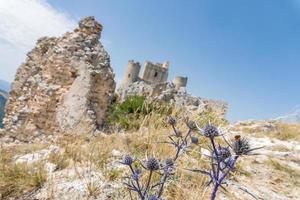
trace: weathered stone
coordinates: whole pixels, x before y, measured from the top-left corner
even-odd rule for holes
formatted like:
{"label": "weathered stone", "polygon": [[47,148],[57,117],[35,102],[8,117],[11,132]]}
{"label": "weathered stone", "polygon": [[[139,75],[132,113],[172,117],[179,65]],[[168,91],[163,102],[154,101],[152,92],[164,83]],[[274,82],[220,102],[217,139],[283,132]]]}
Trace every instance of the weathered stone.
{"label": "weathered stone", "polygon": [[172,83],[150,84],[144,81],[140,80],[127,85],[122,85],[118,89],[118,93],[121,99],[121,102],[125,100],[127,96],[137,95],[142,96],[147,96],[148,98],[167,102],[174,105],[174,106],[179,108],[183,107],[189,111],[196,113],[211,112],[215,113],[219,118],[225,118],[227,113],[228,105],[225,101],[214,100],[198,97],[193,96],[187,92],[185,87],[178,87]]}
{"label": "weathered stone", "polygon": [[44,37],[38,40],[35,48],[27,54],[26,61],[20,66],[18,70],[10,92],[10,96],[6,108],[6,115],[4,119],[4,124],[6,129],[13,132],[23,133],[25,132],[31,134],[37,130],[43,133],[56,133],[63,132],[82,133],[93,132],[97,128],[103,125],[108,107],[113,100],[115,87],[114,75],[110,63],[110,59],[99,40],[102,29],[102,25],[97,22],[93,17],[88,17],[80,21],[79,26],[72,32],[65,33],[62,37],[55,38]]}

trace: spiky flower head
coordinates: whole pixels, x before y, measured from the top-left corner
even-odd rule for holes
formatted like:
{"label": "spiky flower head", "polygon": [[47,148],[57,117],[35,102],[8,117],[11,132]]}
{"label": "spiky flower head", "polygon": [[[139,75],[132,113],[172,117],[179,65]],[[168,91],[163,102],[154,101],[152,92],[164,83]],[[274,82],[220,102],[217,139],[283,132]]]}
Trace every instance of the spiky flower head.
{"label": "spiky flower head", "polygon": [[135,169],[133,174],[132,175],[132,179],[137,180],[139,180],[142,175],[142,173],[141,169],[137,168],[138,169]]}
{"label": "spiky flower head", "polygon": [[191,130],[194,131],[192,130],[197,130],[197,125],[195,121],[189,120],[186,122],[187,127]]}
{"label": "spiky flower head", "polygon": [[198,144],[199,143],[199,139],[197,137],[191,136],[191,142],[194,144]]}
{"label": "spiky flower head", "polygon": [[226,163],[226,166],[233,168],[234,166],[235,160],[233,156],[228,157],[227,160],[226,158],[224,162]]}
{"label": "spiky flower head", "polygon": [[152,157],[148,159],[146,165],[147,169],[151,171],[155,171],[159,169],[159,161],[154,157]]}
{"label": "spiky flower head", "polygon": [[250,149],[249,141],[245,138],[241,138],[241,136],[239,135],[237,135],[232,143],[232,147],[234,151],[237,155],[244,155],[248,153],[249,153]]}
{"label": "spiky flower head", "polygon": [[177,121],[176,121],[175,117],[169,116],[167,121],[168,121],[169,124],[173,126],[176,125]]}
{"label": "spiky flower head", "polygon": [[174,160],[171,158],[169,158],[165,160],[165,166],[169,167],[173,167],[174,165]]}
{"label": "spiky flower head", "polygon": [[216,126],[209,124],[205,126],[203,130],[203,134],[207,137],[208,137],[212,138],[220,135],[220,131],[219,130]]}
{"label": "spiky flower head", "polygon": [[130,166],[128,165],[132,165],[133,161],[134,163],[134,158],[133,157],[129,155],[125,155],[123,158],[122,164]]}
{"label": "spiky flower head", "polygon": [[229,148],[227,147],[223,147],[219,146],[217,150],[218,151],[218,155],[221,160],[224,160],[231,156],[231,153]]}

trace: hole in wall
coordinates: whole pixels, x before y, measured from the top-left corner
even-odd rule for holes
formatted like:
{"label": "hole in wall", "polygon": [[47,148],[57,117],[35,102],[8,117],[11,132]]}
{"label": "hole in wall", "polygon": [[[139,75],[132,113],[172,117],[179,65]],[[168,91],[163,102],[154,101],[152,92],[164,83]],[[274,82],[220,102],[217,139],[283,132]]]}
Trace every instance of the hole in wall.
{"label": "hole in wall", "polygon": [[156,72],[155,71],[154,77],[157,77],[158,73]]}

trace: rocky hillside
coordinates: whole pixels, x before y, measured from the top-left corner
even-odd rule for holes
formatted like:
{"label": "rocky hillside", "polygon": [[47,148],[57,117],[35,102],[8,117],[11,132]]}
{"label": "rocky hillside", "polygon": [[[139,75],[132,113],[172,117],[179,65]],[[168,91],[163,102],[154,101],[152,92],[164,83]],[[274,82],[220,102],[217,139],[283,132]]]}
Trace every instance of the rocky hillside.
{"label": "rocky hillside", "polygon": [[147,83],[142,80],[140,80],[135,82],[128,85],[122,85],[118,88],[117,92],[121,99],[121,100],[125,100],[127,96],[136,95],[142,96],[146,96],[149,98],[160,101],[166,102],[173,105],[178,108],[182,108],[183,107],[192,113],[197,113],[199,114],[205,112],[212,112],[221,118],[225,119],[227,114],[228,106],[227,102],[218,100],[214,100],[200,97],[196,97],[189,93],[187,91],[185,87],[178,88],[177,89],[173,83],[164,83],[155,85]]}
{"label": "rocky hillside", "polygon": [[51,134],[67,132],[78,133],[89,133],[93,132],[104,123],[107,110],[114,97],[115,83],[109,56],[99,41],[102,29],[102,25],[95,21],[94,17],[87,17],[79,22],[79,26],[72,32],[65,33],[62,37],[46,37],[39,39],[34,49],[27,54],[26,60],[18,69],[12,85],[8,102],[6,108],[4,122],[6,130],[17,133],[20,135],[28,135],[32,137],[44,137]]}
{"label": "rocky hillside", "polygon": [[[174,153],[168,144],[163,144],[159,141],[164,141],[172,129],[166,128],[157,129],[152,125],[133,132],[123,134],[115,133],[108,135],[101,134],[96,137],[89,137],[85,135],[67,135],[59,136],[51,141],[27,143],[7,141],[2,141],[2,156],[0,174],[0,191],[3,199],[15,198],[25,200],[42,200],[51,199],[55,200],[84,199],[106,200],[111,199],[117,200],[121,199],[130,200],[130,196],[123,184],[123,178],[128,172],[127,168],[119,163],[124,154],[130,153],[136,156],[150,155],[154,153],[159,158],[163,160]],[[224,185],[224,190],[219,191],[218,200],[250,200],[254,199],[295,200],[300,196],[299,190],[300,182],[300,150],[299,127],[292,127],[288,125],[261,121],[259,122],[244,122],[225,126],[224,130],[228,132],[225,137],[229,140],[237,133],[248,138],[252,147],[265,147],[257,151],[258,155],[244,156],[237,165],[237,170],[231,176],[231,185]],[[207,142],[204,138],[199,137],[200,141],[198,145],[192,146],[189,154],[181,157],[177,165],[178,171],[175,177],[166,184],[165,199],[180,200],[209,199],[210,187],[206,188],[207,179],[204,175],[191,173],[183,169],[192,166],[205,169],[207,166],[205,160],[208,151]],[[251,192],[252,196],[240,190]],[[192,134],[198,137],[197,133]],[[185,130],[184,125],[181,130]]]}

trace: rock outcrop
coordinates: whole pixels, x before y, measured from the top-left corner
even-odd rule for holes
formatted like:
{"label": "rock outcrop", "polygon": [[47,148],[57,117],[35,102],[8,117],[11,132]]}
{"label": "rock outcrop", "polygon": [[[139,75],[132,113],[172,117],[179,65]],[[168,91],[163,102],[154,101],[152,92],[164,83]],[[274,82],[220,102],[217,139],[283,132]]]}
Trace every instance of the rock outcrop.
{"label": "rock outcrop", "polygon": [[67,32],[61,37],[45,37],[38,40],[35,48],[27,54],[26,61],[19,68],[12,86],[6,108],[6,114],[4,120],[5,129],[14,132],[22,133],[25,132],[34,135],[65,132],[72,133],[82,133],[91,132],[102,126],[105,120],[105,116],[108,108],[114,98],[115,83],[112,69],[110,66],[110,57],[99,41],[102,29],[102,25],[97,22],[93,17],[87,17],[79,22],[79,26],[72,32]]}
{"label": "rock outcrop", "polygon": [[125,100],[127,96],[137,95],[142,96],[146,96],[153,99],[160,101],[168,102],[172,104],[176,107],[183,107],[187,109],[187,111],[194,112],[194,113],[213,112],[217,116],[225,119],[227,113],[228,105],[226,102],[222,101],[209,99],[198,97],[192,95],[187,92],[185,87],[178,88],[177,89],[173,83],[164,83],[153,85],[154,84],[149,84],[144,81],[140,80],[125,86],[118,88],[117,92],[121,99],[121,101]]}

